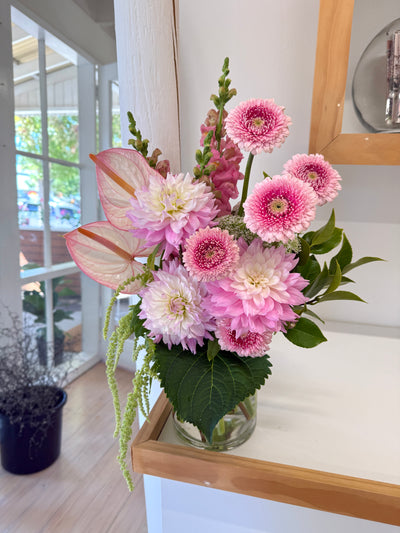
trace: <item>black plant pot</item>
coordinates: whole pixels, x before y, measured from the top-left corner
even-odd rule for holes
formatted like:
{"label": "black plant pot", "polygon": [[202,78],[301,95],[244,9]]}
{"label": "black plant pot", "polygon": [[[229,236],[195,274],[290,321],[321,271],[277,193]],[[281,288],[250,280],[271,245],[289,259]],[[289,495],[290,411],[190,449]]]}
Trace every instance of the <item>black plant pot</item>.
{"label": "black plant pot", "polygon": [[[54,365],[57,366],[64,362],[64,336],[60,337],[54,337]],[[48,345],[46,339],[42,337],[37,337],[37,345],[38,349],[39,361],[42,366],[47,366],[48,352]]]}
{"label": "black plant pot", "polygon": [[67,394],[63,389],[56,387],[41,387],[47,390],[47,395],[50,389],[54,397],[54,403],[48,414],[35,413],[24,415],[21,425],[19,422],[11,423],[10,418],[0,411],[1,463],[4,469],[11,473],[20,475],[29,474],[43,470],[55,462],[59,455],[61,450],[62,418],[62,410],[67,400]]}

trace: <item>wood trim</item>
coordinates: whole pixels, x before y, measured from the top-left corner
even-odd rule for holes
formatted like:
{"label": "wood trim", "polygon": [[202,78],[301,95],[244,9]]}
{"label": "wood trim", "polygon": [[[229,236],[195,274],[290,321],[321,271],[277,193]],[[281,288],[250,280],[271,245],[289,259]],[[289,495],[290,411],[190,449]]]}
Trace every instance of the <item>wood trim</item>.
{"label": "wood trim", "polygon": [[171,444],[157,441],[171,411],[171,405],[163,392],[150,414],[149,420],[144,424],[133,443],[131,451],[134,471],[155,476],[223,490],[334,513],[400,526],[400,486],[391,484],[303,468],[192,448],[187,446]]}
{"label": "wood trim", "polygon": [[354,0],[320,0],[320,6],[316,56],[309,147],[309,153],[321,153],[332,164],[400,165],[400,134],[381,133],[341,134],[351,36]]}
{"label": "wood trim", "polygon": [[314,153],[321,153],[325,147],[341,132],[347,73],[347,69],[350,46],[352,19],[353,14],[354,0],[320,0],[320,5],[315,66],[309,152]]}

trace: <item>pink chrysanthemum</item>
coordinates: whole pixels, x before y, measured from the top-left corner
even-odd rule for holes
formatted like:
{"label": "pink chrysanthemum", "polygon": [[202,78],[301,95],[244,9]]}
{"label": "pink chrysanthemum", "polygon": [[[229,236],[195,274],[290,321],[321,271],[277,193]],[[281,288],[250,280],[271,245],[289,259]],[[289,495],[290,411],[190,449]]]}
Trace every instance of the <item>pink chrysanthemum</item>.
{"label": "pink chrysanthemum", "polygon": [[179,250],[179,246],[184,244],[186,238],[198,229],[209,225],[218,213],[212,193],[207,185],[199,181],[194,182],[190,175],[181,173],[177,175],[168,174],[165,179],[158,175],[152,177],[147,185],[136,191],[136,197],[131,199],[132,210],[128,211],[127,215],[133,223],[135,236],[146,241],[147,246],[161,244],[161,249],[165,251],[165,258]]}
{"label": "pink chrysanthemum", "polygon": [[186,249],[183,254],[183,258],[186,269],[197,279],[201,281],[211,281],[219,279],[227,275],[238,260],[239,256],[239,248],[233,237],[226,230],[222,230],[218,227],[212,228],[207,227],[199,230],[186,240]]}
{"label": "pink chrysanthemum", "polygon": [[244,204],[244,220],[248,228],[259,236],[266,242],[274,242],[279,241],[286,243],[295,237],[297,233],[306,230],[315,216],[315,207],[317,203],[317,197],[311,186],[289,175],[275,176],[271,179],[267,179],[255,185],[253,191]]}
{"label": "pink chrysanthemum", "polygon": [[297,154],[284,165],[285,172],[311,185],[317,195],[318,199],[317,205],[323,205],[327,202],[332,201],[337,195],[341,187],[339,182],[341,178],[337,171],[327,162],[321,154]]}
{"label": "pink chrysanthemum", "polygon": [[226,130],[229,137],[241,148],[255,155],[262,151],[271,152],[276,147],[280,147],[289,133],[288,127],[291,123],[291,119],[284,113],[284,108],[275,104],[274,99],[251,99],[241,103],[229,113],[225,123]]}
{"label": "pink chrysanthemum", "polygon": [[244,335],[250,331],[262,334],[267,330],[276,331],[285,330],[286,323],[295,321],[298,317],[291,306],[304,304],[308,299],[300,292],[309,283],[297,273],[291,272],[298,262],[294,254],[286,252],[284,246],[265,248],[261,240],[256,238],[248,247],[242,238],[238,242],[241,253],[239,260],[235,268],[228,277],[207,284],[208,292],[206,303],[208,311],[214,315],[217,320],[227,318],[231,320],[230,328],[235,331],[237,336]]}
{"label": "pink chrysanthemum", "polygon": [[184,349],[190,349],[194,354],[196,350],[196,344],[203,345],[205,339],[213,339],[209,332],[215,329],[213,317],[203,305],[206,292],[205,285],[193,279],[181,264],[176,260],[164,262],[163,269],[154,272],[154,278],[140,294],[142,298],[140,318],[145,319],[144,326],[150,331],[150,335],[157,342],[163,341],[169,348],[173,345],[181,344]]}
{"label": "pink chrysanthemum", "polygon": [[215,334],[222,349],[237,353],[239,356],[248,357],[261,357],[265,355],[269,349],[269,345],[272,339],[273,333],[274,332],[268,331],[261,333],[250,331],[239,336],[237,335],[236,331],[231,329],[231,321],[228,319],[224,319],[217,322]]}

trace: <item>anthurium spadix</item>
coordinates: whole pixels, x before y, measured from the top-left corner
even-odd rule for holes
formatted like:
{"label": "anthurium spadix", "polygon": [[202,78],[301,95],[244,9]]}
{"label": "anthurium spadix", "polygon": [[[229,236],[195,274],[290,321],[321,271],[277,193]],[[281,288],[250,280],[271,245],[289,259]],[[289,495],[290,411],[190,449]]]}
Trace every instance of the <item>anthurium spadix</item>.
{"label": "anthurium spadix", "polygon": [[153,174],[159,176],[158,172],[151,168],[144,157],[136,151],[131,149],[114,148],[103,151],[96,155],[89,155],[96,165],[97,182],[100,200],[105,214],[110,223],[116,227],[123,230],[127,230],[132,228],[132,222],[126,216],[126,212],[131,208],[130,199],[135,196],[135,190],[145,186]]}
{"label": "anthurium spadix", "polygon": [[[87,224],[76,229],[65,235],[67,246],[72,258],[80,269],[91,278],[101,284],[114,289],[129,278],[143,272],[143,264],[134,259],[138,257],[148,257],[152,252],[154,248],[145,248],[144,241],[133,236],[132,232],[119,230],[106,221],[100,221]],[[140,290],[141,282],[137,280],[128,285],[122,292],[130,294],[135,294]]]}

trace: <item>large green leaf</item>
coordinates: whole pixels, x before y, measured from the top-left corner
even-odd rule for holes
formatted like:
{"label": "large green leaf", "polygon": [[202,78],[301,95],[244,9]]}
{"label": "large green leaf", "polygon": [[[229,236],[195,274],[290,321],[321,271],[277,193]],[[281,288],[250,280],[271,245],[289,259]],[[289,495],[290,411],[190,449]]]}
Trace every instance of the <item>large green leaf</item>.
{"label": "large green leaf", "polygon": [[343,232],[343,239],[341,248],[337,254],[332,258],[329,269],[330,273],[334,272],[336,267],[335,261],[339,262],[338,263],[342,271],[349,263],[350,265],[352,258],[353,251],[352,253],[352,248],[349,241],[348,242],[347,236]]}
{"label": "large green leaf", "polygon": [[311,247],[324,243],[329,240],[332,236],[334,232],[335,228],[335,214],[333,209],[331,215],[326,224],[318,230],[313,233],[311,243]]}
{"label": "large green leaf", "polygon": [[260,388],[271,373],[270,368],[272,366],[267,355],[260,357],[240,357],[233,353],[220,350],[216,356],[210,361],[207,357],[207,347],[198,348],[196,355],[177,346],[170,349],[162,343],[156,345],[155,357],[157,373],[162,385],[179,418],[195,425],[204,434],[209,442],[214,428],[220,419],[240,402]]}
{"label": "large green leaf", "polygon": [[318,300],[319,303],[324,301],[341,300],[348,300],[364,302],[365,304],[365,301],[361,298],[355,294],[349,291],[336,291],[334,292],[322,295]]}
{"label": "large green leaf", "polygon": [[332,233],[330,237],[325,241],[316,245],[312,244],[311,247],[311,252],[315,254],[323,254],[327,253],[332,250],[340,244],[342,237],[343,230],[339,228],[334,228]]}
{"label": "large green leaf", "polygon": [[298,346],[305,348],[310,348],[314,347],[327,340],[322,333],[318,326],[313,322],[307,318],[301,317],[297,322],[295,326],[287,331],[284,335],[289,341]]}
{"label": "large green leaf", "polygon": [[379,261],[383,261],[383,259],[376,257],[371,257],[367,256],[362,258],[361,258],[353,263],[349,264],[343,268],[342,267],[342,272],[343,274],[348,272],[353,269],[365,264],[372,262]]}

